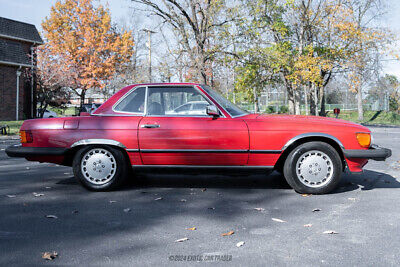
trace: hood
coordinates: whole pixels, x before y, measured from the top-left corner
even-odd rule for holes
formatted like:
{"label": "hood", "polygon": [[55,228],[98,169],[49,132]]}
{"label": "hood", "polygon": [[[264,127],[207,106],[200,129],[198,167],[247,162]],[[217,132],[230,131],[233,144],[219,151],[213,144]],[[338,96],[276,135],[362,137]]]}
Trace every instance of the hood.
{"label": "hood", "polygon": [[285,125],[290,124],[312,125],[321,126],[325,125],[326,126],[332,126],[349,127],[356,128],[360,131],[367,132],[371,131],[366,127],[356,123],[340,119],[324,117],[315,116],[293,115],[277,115],[261,114],[256,117],[257,120],[264,120],[272,122],[284,122]]}

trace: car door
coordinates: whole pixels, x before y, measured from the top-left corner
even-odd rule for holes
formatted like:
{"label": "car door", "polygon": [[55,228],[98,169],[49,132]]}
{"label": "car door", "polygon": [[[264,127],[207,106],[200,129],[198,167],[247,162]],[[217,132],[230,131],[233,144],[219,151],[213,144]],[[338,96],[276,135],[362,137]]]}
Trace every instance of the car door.
{"label": "car door", "polygon": [[191,101],[205,101],[212,103],[201,91],[192,86],[149,86],[147,94],[146,116],[140,121],[139,130],[139,145],[142,161],[144,165],[172,165],[229,166],[246,165],[248,159],[249,139],[247,126],[244,121],[239,118],[236,119],[223,116],[216,118],[206,115],[204,110],[199,111],[198,114],[171,114],[171,111]]}

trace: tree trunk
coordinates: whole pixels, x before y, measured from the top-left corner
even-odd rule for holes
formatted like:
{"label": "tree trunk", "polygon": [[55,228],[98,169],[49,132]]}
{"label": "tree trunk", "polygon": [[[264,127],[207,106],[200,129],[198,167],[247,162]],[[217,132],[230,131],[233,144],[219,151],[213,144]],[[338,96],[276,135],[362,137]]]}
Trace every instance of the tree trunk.
{"label": "tree trunk", "polygon": [[293,91],[291,90],[287,90],[287,96],[288,104],[289,114],[295,114],[295,105]]}
{"label": "tree trunk", "polygon": [[325,103],[325,89],[322,85],[320,88],[319,86],[319,100],[320,110],[319,115],[322,116],[326,116]]}
{"label": "tree trunk", "polygon": [[82,91],[80,95],[80,109],[82,109],[85,99],[85,94],[86,92],[83,88]]}
{"label": "tree trunk", "polygon": [[358,113],[358,119],[359,121],[363,121],[364,119],[363,112],[362,93],[361,86],[359,86],[357,92],[357,97]]}
{"label": "tree trunk", "polygon": [[259,112],[258,107],[258,102],[257,91],[255,87],[254,87],[253,91],[254,105],[254,113],[258,113]]}
{"label": "tree trunk", "polygon": [[300,109],[300,93],[298,89],[296,90],[294,90],[295,106],[295,113],[296,115],[300,115],[301,114]]}
{"label": "tree trunk", "polygon": [[304,93],[305,109],[305,115],[309,115],[308,104],[308,92],[307,94],[308,90],[307,89],[308,85],[303,85]]}

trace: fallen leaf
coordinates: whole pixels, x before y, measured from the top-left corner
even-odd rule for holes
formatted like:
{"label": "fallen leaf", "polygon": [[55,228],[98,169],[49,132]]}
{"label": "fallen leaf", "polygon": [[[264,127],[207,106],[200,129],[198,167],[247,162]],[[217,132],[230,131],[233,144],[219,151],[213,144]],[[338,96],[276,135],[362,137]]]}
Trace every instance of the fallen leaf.
{"label": "fallen leaf", "polygon": [[116,203],[118,201],[112,200],[110,200],[109,203]]}
{"label": "fallen leaf", "polygon": [[355,199],[357,198],[348,198],[348,200],[353,201],[357,200]]}
{"label": "fallen leaf", "polygon": [[15,195],[5,195],[9,198],[15,198],[17,196]]}
{"label": "fallen leaf", "polygon": [[193,228],[186,228],[186,230],[192,230],[192,231],[196,230],[196,227],[191,227]]}
{"label": "fallen leaf", "polygon": [[46,218],[57,219],[58,217],[54,215],[46,215]]}
{"label": "fallen leaf", "polygon": [[182,238],[174,241],[177,242],[183,242],[189,240],[187,237]]}
{"label": "fallen leaf", "polygon": [[338,234],[338,232],[331,230],[326,230],[328,231],[324,231],[323,234]]}
{"label": "fallen leaf", "polygon": [[276,218],[272,218],[272,220],[276,222],[285,223],[286,221]]}
{"label": "fallen leaf", "polygon": [[122,211],[126,212],[126,213],[131,211],[131,209],[130,208],[126,208]]}
{"label": "fallen leaf", "polygon": [[254,210],[261,211],[265,211],[265,209],[263,208],[254,208]]}
{"label": "fallen leaf", "polygon": [[208,189],[204,188],[200,191],[204,191],[203,192],[207,190]]}
{"label": "fallen leaf", "polygon": [[162,200],[164,198],[160,197],[153,200],[156,200],[154,201]]}
{"label": "fallen leaf", "polygon": [[223,236],[229,236],[234,234],[234,231],[229,231],[229,232],[221,234]]}
{"label": "fallen leaf", "polygon": [[246,243],[243,241],[241,241],[237,243],[236,246],[236,247],[240,247],[244,245]]}
{"label": "fallen leaf", "polygon": [[55,259],[58,255],[58,253],[54,251],[52,252],[45,252],[42,254],[42,258],[47,260],[51,260]]}
{"label": "fallen leaf", "polygon": [[311,194],[303,194],[300,196],[307,197],[311,196]]}
{"label": "fallen leaf", "polygon": [[188,200],[184,199],[181,199],[180,202],[186,202]]}
{"label": "fallen leaf", "polygon": [[306,225],[302,225],[305,227],[312,227],[312,224],[304,224]]}
{"label": "fallen leaf", "polygon": [[316,208],[312,210],[312,212],[316,212],[321,211],[321,209],[317,208]]}
{"label": "fallen leaf", "polygon": [[76,214],[80,212],[78,210],[74,210],[73,209],[72,214]]}
{"label": "fallen leaf", "polygon": [[41,193],[39,193],[33,192],[34,197],[40,197],[45,195]]}

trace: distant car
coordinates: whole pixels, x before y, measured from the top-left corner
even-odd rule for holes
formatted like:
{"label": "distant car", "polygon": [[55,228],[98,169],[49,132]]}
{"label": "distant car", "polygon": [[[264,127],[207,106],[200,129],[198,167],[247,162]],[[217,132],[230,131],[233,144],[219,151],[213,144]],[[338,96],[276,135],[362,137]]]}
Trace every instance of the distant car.
{"label": "distant car", "polygon": [[[351,122],[337,119],[312,116],[251,114],[239,108],[208,86],[194,83],[171,83],[169,84],[137,84],[123,88],[89,116],[28,120],[23,123],[20,132],[22,146],[11,146],[6,149],[7,155],[14,157],[23,157],[31,161],[49,162],[73,167],[74,175],[83,186],[94,191],[109,190],[120,186],[136,168],[197,168],[202,171],[206,168],[260,169],[266,172],[276,170],[283,174],[290,186],[300,193],[321,194],[330,192],[338,185],[343,171],[347,170],[358,174],[369,160],[384,160],[391,156],[391,150],[379,147],[373,143],[371,132],[367,127]],[[192,114],[180,114],[178,109],[189,106],[188,110],[195,111],[194,105],[208,103],[204,113]]]}
{"label": "distant car", "polygon": [[209,104],[208,102],[204,101],[191,101],[187,103],[179,106],[173,110],[171,111],[167,111],[164,113],[168,114],[191,115],[206,115],[206,108]]}
{"label": "distant car", "polygon": [[[46,109],[43,114],[43,118],[54,118],[58,117],[57,113],[56,113],[53,111],[48,110]],[[43,110],[39,109],[37,111],[37,117],[40,117],[41,115],[41,111]]]}
{"label": "distant car", "polygon": [[97,110],[101,105],[102,104],[91,103],[93,104],[83,104],[81,108],[80,109],[80,113],[82,112],[86,113],[90,113],[90,114]]}

